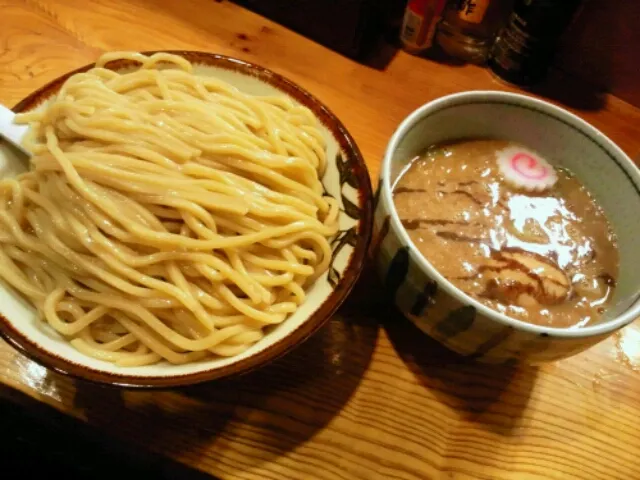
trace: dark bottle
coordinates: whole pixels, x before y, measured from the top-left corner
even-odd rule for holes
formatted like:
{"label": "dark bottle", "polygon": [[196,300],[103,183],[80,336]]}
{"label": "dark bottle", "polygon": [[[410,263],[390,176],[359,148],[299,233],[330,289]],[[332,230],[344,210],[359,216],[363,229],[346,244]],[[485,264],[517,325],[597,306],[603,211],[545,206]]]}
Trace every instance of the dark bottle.
{"label": "dark bottle", "polygon": [[545,76],[554,56],[560,36],[569,24],[582,0],[516,0],[513,11],[510,16],[506,25],[500,33],[492,49],[489,64],[492,71],[501,78],[511,83],[524,86],[532,85],[542,80]]}

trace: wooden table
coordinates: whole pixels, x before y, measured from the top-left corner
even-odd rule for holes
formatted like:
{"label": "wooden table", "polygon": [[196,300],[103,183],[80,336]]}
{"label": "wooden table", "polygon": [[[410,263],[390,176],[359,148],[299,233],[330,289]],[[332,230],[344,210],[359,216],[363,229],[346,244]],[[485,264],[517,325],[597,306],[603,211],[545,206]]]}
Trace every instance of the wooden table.
{"label": "wooden table", "polygon": [[[180,390],[157,392],[120,391],[100,388],[54,374],[0,343],[0,395],[20,402],[34,404],[30,397],[92,426],[113,441],[172,460],[223,479],[403,479],[452,478],[567,479],[640,479],[640,327],[637,323],[583,355],[544,367],[501,368],[465,363],[419,333],[412,325],[377,300],[377,284],[368,271],[345,306],[319,333],[284,358],[247,376]],[[383,71],[367,67],[338,55],[271,22],[227,2],[208,0],[65,0],[0,0],[0,102],[11,106],[38,86],[69,70],[93,61],[103,50],[197,49],[231,55],[265,65],[297,82],[324,101],[344,122],[361,147],[375,182],[384,147],[396,125],[415,107],[444,94],[471,89],[506,89],[481,68],[447,66],[398,52]],[[634,158],[640,154],[640,110],[608,95],[584,97],[573,92],[582,90],[569,79],[560,79],[573,94],[564,100],[581,109],[574,111],[607,134]]]}

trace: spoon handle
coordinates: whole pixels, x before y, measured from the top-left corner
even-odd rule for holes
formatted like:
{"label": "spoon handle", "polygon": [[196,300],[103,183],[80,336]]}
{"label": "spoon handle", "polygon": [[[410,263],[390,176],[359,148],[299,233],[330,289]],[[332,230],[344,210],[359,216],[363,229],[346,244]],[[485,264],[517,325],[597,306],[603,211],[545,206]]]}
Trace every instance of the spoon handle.
{"label": "spoon handle", "polygon": [[28,125],[18,125],[14,123],[15,113],[7,107],[0,105],[0,136],[5,138],[9,142],[22,151],[29,154],[22,145],[22,140],[28,129]]}

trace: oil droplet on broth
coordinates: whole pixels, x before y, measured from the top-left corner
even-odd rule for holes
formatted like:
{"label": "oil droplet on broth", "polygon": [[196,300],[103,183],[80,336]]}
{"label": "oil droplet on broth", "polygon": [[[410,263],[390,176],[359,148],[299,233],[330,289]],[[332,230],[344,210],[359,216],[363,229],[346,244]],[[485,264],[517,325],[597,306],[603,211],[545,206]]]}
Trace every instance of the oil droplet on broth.
{"label": "oil droplet on broth", "polygon": [[396,209],[412,241],[428,261],[444,276],[459,288],[491,308],[523,321],[545,326],[564,328],[578,328],[598,321],[612,296],[618,269],[618,254],[614,236],[604,214],[584,187],[571,173],[561,169],[555,169],[556,183],[542,191],[525,191],[504,180],[497,157],[507,148],[524,148],[510,142],[495,140],[463,140],[454,143],[431,147],[424,155],[414,158],[395,183],[394,198]]}

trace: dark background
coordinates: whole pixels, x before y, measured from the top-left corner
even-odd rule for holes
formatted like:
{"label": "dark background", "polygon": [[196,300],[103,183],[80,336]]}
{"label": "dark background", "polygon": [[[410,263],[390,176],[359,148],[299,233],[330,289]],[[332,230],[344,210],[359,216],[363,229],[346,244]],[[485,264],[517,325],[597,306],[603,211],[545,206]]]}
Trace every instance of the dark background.
{"label": "dark background", "polygon": [[135,451],[128,446],[114,440],[94,429],[69,418],[49,407],[41,404],[20,393],[0,390],[0,460],[2,464],[2,478],[8,480],[38,478],[42,479],[61,478],[68,480],[110,480],[126,478],[151,479],[157,480],[170,479],[201,480],[213,477],[188,469],[182,465],[153,456],[145,452]]}
{"label": "dark background", "polygon": [[[559,69],[602,91],[609,92],[640,108],[640,71],[637,67],[640,56],[640,28],[636,25],[640,15],[640,0],[582,0],[582,7],[564,36],[555,63]],[[369,63],[369,56],[379,60],[379,51],[385,43],[399,48],[398,35],[406,0],[233,0],[233,1],[296,31],[345,55]],[[374,66],[385,68],[383,63]]]}

